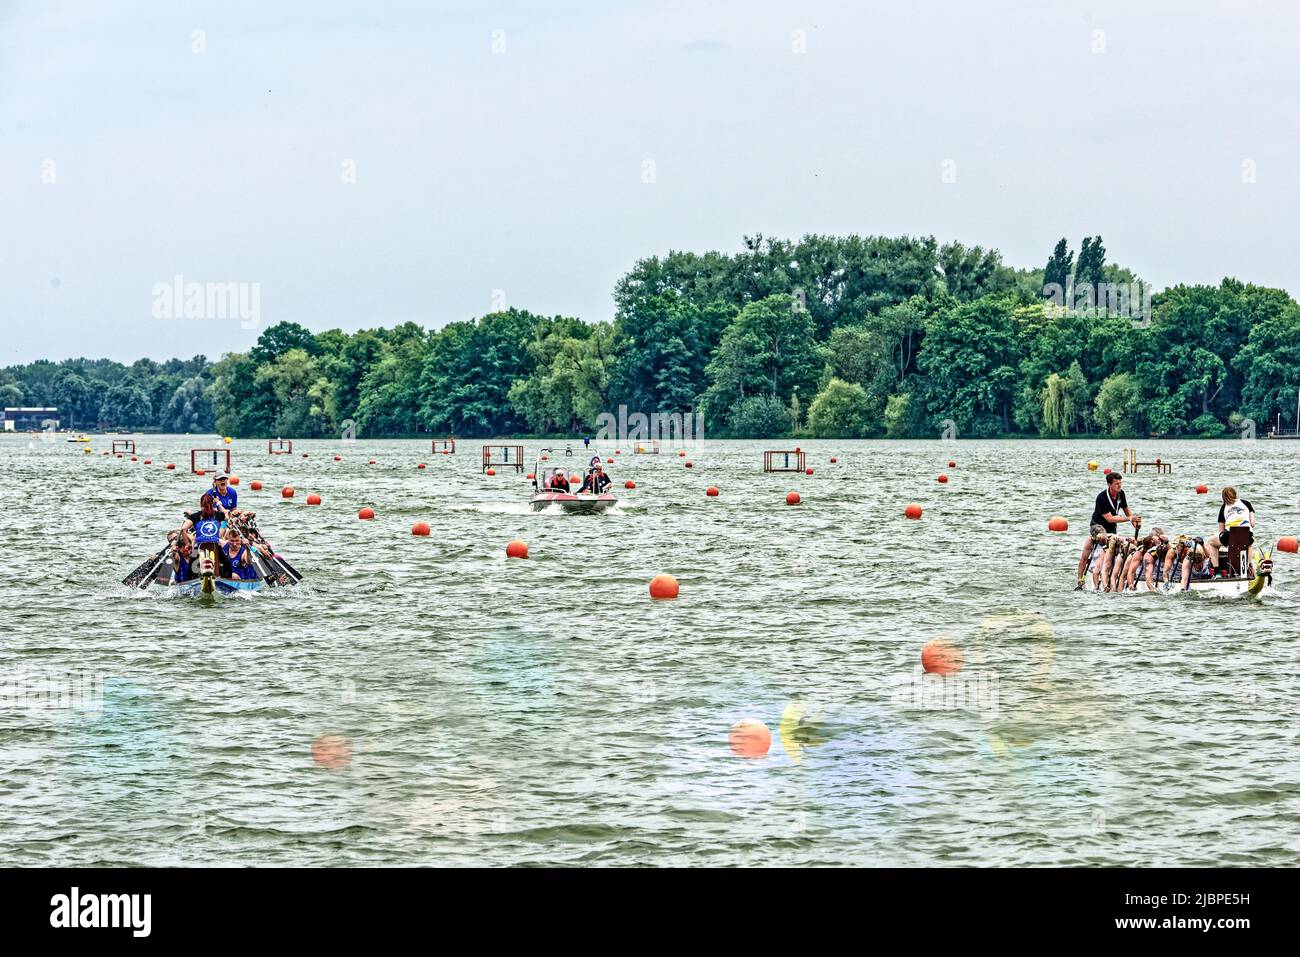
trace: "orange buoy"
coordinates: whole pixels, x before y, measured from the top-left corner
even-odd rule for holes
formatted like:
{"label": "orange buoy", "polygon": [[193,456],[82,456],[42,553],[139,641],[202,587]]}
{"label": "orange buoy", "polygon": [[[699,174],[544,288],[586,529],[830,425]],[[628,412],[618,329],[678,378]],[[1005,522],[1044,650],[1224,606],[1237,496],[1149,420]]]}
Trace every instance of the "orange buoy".
{"label": "orange buoy", "polygon": [[1107,474],[1107,475],[1111,473],[1112,469],[1108,467],[1107,467],[1103,469],[1103,474]]}
{"label": "orange buoy", "polygon": [[680,457],[685,457],[685,453],[686,454],[684,450],[679,450],[678,455]]}
{"label": "orange buoy", "polygon": [[508,557],[525,559],[529,557],[529,552],[527,544],[521,540],[516,539],[508,543],[506,547],[506,553]]}
{"label": "orange buoy", "polygon": [[948,467],[951,468],[956,468],[956,462],[950,460],[948,463]]}
{"label": "orange buoy", "polygon": [[923,512],[923,508],[918,504],[912,503],[906,506],[904,514],[908,519],[921,519]]}
{"label": "orange buoy", "polygon": [[679,594],[679,583],[675,577],[665,574],[658,574],[649,582],[649,592],[652,599],[676,599]]}
{"label": "orange buoy", "polygon": [[376,464],[376,460],[374,459],[370,459],[368,463],[368,464],[372,465]]}
{"label": "orange buoy", "polygon": [[205,474],[205,470],[198,470],[194,473],[198,476],[204,476]]}
{"label": "orange buoy", "polygon": [[422,470],[426,469],[426,463],[421,463],[417,464],[417,469]]}
{"label": "orange buoy", "polygon": [[834,464],[838,462],[838,458],[833,456],[830,459],[830,464]]}
{"label": "orange buoy", "polygon": [[535,473],[529,473],[526,475],[526,479],[529,480],[534,480],[535,478]]}
{"label": "orange buoy", "polygon": [[540,456],[540,460],[545,461],[549,459],[549,457],[547,454],[543,454]]}
{"label": "orange buoy", "polygon": [[1068,530],[1068,521],[1063,517],[1056,516],[1050,519],[1048,523],[1049,530],[1053,532],[1064,532]]}
{"label": "orange buoy", "polygon": [[375,513],[372,507],[363,507],[358,513],[358,518],[362,520],[370,520],[375,517]]}
{"label": "orange buoy", "polygon": [[147,465],[152,464],[152,460],[150,459],[145,459],[143,464]]}
{"label": "orange buoy", "polygon": [[937,478],[938,483],[944,484],[948,483],[949,479],[946,474],[940,474]]}
{"label": "orange buoy", "polygon": [[309,493],[306,499],[306,505],[320,505],[322,500],[320,495],[316,493]]}
{"label": "orange buoy", "polygon": [[955,674],[963,668],[964,654],[961,647],[946,639],[940,638],[928,641],[922,648],[921,657],[922,666],[926,673],[945,675]]}
{"label": "orange buoy", "polygon": [[261,490],[263,486],[262,482],[255,480],[250,483],[250,488],[255,491]]}
{"label": "orange buoy", "polygon": [[745,719],[736,723],[729,732],[728,740],[731,751],[738,756],[748,758],[757,758],[766,756],[770,750],[771,740],[771,731],[764,723],[755,719]]}
{"label": "orange buoy", "polygon": [[286,486],[282,488],[282,498],[289,499],[294,497],[295,491],[292,486]]}
{"label": "orange buoy", "polygon": [[1297,537],[1285,536],[1278,540],[1276,548],[1281,552],[1296,553],[1298,548]]}
{"label": "orange buoy", "polygon": [[168,470],[174,470],[175,468],[175,464],[173,463],[169,463],[164,467]]}
{"label": "orange buoy", "polygon": [[806,469],[806,474],[809,475],[814,475],[814,469],[810,467]]}
{"label": "orange buoy", "polygon": [[624,484],[625,489],[636,489],[636,483],[631,480],[627,480]]}
{"label": "orange buoy", "polygon": [[238,486],[240,483],[240,478],[236,475],[230,476],[228,481],[231,486]]}
{"label": "orange buoy", "polygon": [[307,455],[309,454],[304,452],[303,454],[302,452],[302,458],[306,459],[306,458],[310,457]]}
{"label": "orange buoy", "polygon": [[570,478],[571,484],[577,484],[581,485],[583,478],[581,475],[573,474]]}
{"label": "orange buoy", "polygon": [[688,461],[684,463],[684,464],[686,468],[693,468],[693,462],[689,461]]}
{"label": "orange buoy", "polygon": [[608,464],[612,464],[615,460],[611,457],[606,459],[606,463]]}
{"label": "orange buoy", "polygon": [[484,473],[488,476],[495,476],[496,472],[494,468],[490,468]]}
{"label": "orange buoy", "polygon": [[130,460],[134,462],[138,460],[136,456],[131,456],[131,458]]}
{"label": "orange buoy", "polygon": [[430,533],[430,527],[425,521],[418,521],[412,525],[411,532],[413,536],[428,536]]}
{"label": "orange buoy", "polygon": [[1195,488],[1196,494],[1206,494],[1208,491],[1208,487],[1204,484],[1200,484]]}
{"label": "orange buoy", "polygon": [[791,491],[787,493],[785,500],[787,505],[796,505],[801,502],[801,498],[798,492],[794,491]]}
{"label": "orange buoy", "polygon": [[710,497],[717,497],[719,494],[719,490],[716,486],[711,486],[706,489],[706,495]]}
{"label": "orange buoy", "polygon": [[334,461],[341,461],[341,456],[336,454],[333,458]]}

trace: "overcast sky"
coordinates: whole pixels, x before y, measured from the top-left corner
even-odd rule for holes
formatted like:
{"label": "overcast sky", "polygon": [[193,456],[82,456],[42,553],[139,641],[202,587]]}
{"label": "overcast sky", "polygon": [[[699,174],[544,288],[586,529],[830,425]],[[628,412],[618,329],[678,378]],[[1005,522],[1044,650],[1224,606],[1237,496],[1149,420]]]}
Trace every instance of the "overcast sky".
{"label": "overcast sky", "polygon": [[84,355],[125,360],[244,351],[260,332],[235,318],[156,318],[156,285],[173,281],[257,284],[261,327],[280,320],[347,330],[412,320],[433,328],[505,305],[596,320],[612,318],[612,286],[639,258],[673,249],[737,251],[743,234],[917,234],[999,247],[1010,265],[1042,266],[1057,238],[1102,234],[1109,256],[1153,283],[1217,282],[1225,275],[1300,292],[1299,4],[1236,2],[729,2],[299,3],[0,0],[0,364]]}

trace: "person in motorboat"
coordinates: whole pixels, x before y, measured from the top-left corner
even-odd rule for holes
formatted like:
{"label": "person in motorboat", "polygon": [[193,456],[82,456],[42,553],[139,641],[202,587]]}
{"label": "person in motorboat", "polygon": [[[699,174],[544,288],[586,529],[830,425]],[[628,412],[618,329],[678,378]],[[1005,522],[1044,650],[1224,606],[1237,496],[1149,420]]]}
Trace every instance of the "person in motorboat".
{"label": "person in motorboat", "polygon": [[598,458],[595,458],[581,486],[580,493],[602,494],[612,483],[609,476],[604,473]]}
{"label": "person in motorboat", "polygon": [[1252,504],[1247,500],[1240,498],[1235,488],[1228,486],[1221,490],[1222,503],[1218,513],[1217,532],[1204,542],[1214,573],[1232,574],[1233,570],[1220,567],[1220,551],[1227,548],[1231,528],[1244,527],[1248,530],[1248,547],[1253,544],[1253,529],[1255,525],[1255,514]]}
{"label": "person in motorboat", "polygon": [[[1108,535],[1116,533],[1118,524],[1131,522],[1136,530],[1141,521],[1141,517],[1130,510],[1122,486],[1123,478],[1121,474],[1111,472],[1106,476],[1107,482],[1106,489],[1099,493],[1095,501],[1094,510],[1090,524],[1101,524]],[[1092,551],[1091,535],[1085,542],[1078,562],[1076,591],[1083,588],[1087,568]]]}
{"label": "person in motorboat", "polygon": [[566,493],[570,491],[570,484],[566,473],[563,468],[554,468],[551,473],[546,483],[546,488],[551,491],[562,492]]}

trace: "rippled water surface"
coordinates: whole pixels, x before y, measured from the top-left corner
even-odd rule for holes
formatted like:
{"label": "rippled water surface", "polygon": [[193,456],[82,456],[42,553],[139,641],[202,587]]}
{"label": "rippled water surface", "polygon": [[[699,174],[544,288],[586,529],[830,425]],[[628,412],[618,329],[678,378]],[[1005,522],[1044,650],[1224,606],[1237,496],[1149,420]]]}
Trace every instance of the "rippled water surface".
{"label": "rippled water surface", "polygon": [[[601,517],[531,513],[522,474],[480,475],[477,442],[444,457],[418,441],[296,442],[294,456],[269,456],[262,441],[232,443],[242,505],[258,509],[261,529],[307,578],[297,590],[205,602],[125,589],[117,582],[156,547],[206,484],[188,472],[190,437],[137,437],[139,462],[101,456],[62,439],[0,438],[3,633],[0,642],[0,864],[514,864],[1295,865],[1300,857],[1300,786],[1296,718],[1298,559],[1278,554],[1277,594],[1255,603],[1193,596],[1074,594],[1073,567],[1101,477],[1085,461],[1118,467],[1121,442],[803,442],[815,475],[762,474],[762,443],[711,442],[681,458],[608,448],[621,505]],[[1218,485],[1233,483],[1256,505],[1264,539],[1300,531],[1296,486],[1300,442],[1139,442],[1140,457],[1173,461],[1174,475],[1141,474],[1125,482],[1131,505],[1165,529],[1207,535],[1214,527]],[[728,745],[729,728],[746,717],[766,723],[774,737],[765,757],[737,757]],[[920,648],[939,636],[963,646],[960,674],[921,676]],[[660,572],[680,579],[679,600],[651,602],[646,583]],[[89,692],[65,701],[28,693],[53,683]],[[508,561],[503,546],[519,537],[532,557]],[[1047,533],[1047,518],[1068,517],[1069,534]],[[925,506],[920,522],[902,517],[909,501]],[[419,519],[433,526],[428,539],[409,534]]]}

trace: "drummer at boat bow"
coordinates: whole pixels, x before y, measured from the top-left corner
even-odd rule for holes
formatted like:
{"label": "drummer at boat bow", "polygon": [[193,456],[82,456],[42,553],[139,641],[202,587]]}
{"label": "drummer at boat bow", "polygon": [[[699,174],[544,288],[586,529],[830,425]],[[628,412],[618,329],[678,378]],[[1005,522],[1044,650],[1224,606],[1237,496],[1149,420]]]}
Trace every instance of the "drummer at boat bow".
{"label": "drummer at boat bow", "polygon": [[[1122,475],[1112,472],[1107,475],[1107,486],[1096,498],[1090,525],[1100,525],[1106,534],[1111,535],[1116,533],[1118,524],[1131,522],[1136,532],[1141,522],[1141,516],[1130,511],[1122,485]],[[1078,565],[1076,590],[1082,590],[1094,543],[1091,534],[1084,542]]]}

